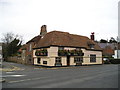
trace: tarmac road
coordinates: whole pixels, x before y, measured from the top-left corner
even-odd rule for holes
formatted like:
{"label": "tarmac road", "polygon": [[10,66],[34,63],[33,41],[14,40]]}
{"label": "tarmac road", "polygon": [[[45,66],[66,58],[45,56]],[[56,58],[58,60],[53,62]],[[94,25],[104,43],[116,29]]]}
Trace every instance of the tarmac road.
{"label": "tarmac road", "polygon": [[[84,66],[72,67],[54,68],[40,68],[38,67],[19,64],[13,63],[9,63],[9,64],[17,67],[21,69],[17,70],[11,71],[3,71],[3,76],[5,79],[7,81],[2,84],[3,87],[1,88],[118,88],[118,65],[109,64],[107,65],[102,65]],[[4,62],[4,65],[7,65],[8,63],[9,62]]]}

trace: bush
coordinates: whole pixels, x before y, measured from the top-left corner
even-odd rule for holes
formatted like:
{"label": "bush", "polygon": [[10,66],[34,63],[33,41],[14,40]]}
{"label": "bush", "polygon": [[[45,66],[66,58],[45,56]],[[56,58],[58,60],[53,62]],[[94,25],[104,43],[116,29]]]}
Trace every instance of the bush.
{"label": "bush", "polygon": [[110,64],[110,62],[111,61],[108,60],[104,61],[104,64]]}
{"label": "bush", "polygon": [[111,64],[120,64],[120,59],[110,59]]}

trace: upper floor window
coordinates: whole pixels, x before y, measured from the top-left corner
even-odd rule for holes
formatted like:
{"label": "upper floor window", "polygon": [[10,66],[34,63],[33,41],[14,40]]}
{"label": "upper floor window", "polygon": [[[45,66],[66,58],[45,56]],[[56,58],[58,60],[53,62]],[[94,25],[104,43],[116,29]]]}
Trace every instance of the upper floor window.
{"label": "upper floor window", "polygon": [[58,50],[64,50],[64,47],[58,47]]}
{"label": "upper floor window", "polygon": [[29,47],[29,51],[32,51],[32,44],[30,44]]}
{"label": "upper floor window", "polygon": [[81,50],[81,48],[76,48],[76,50]]}
{"label": "upper floor window", "polygon": [[76,63],[83,62],[83,57],[74,57],[74,62]]}
{"label": "upper floor window", "polygon": [[96,55],[92,54],[90,56],[90,62],[96,62]]}

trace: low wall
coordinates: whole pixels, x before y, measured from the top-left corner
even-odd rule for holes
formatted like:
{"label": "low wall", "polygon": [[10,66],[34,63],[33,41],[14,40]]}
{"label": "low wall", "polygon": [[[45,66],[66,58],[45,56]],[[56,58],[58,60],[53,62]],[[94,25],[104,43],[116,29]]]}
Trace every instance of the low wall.
{"label": "low wall", "polygon": [[26,64],[25,61],[24,59],[23,61],[21,57],[8,57],[7,61],[18,63],[22,64]]}

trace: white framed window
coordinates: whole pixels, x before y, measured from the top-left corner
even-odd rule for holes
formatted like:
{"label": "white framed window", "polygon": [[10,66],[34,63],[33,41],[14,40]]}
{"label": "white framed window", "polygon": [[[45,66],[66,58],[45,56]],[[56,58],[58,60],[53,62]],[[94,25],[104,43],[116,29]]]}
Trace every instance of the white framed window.
{"label": "white framed window", "polygon": [[43,61],[43,64],[47,64],[47,61]]}
{"label": "white framed window", "polygon": [[61,59],[61,57],[55,57],[55,66],[62,66]]}
{"label": "white framed window", "polygon": [[30,44],[29,47],[29,51],[32,51],[32,44]]}
{"label": "white framed window", "polygon": [[78,63],[83,62],[83,57],[74,57],[74,63]]}
{"label": "white framed window", "polygon": [[90,62],[96,62],[96,55],[94,54],[90,54]]}
{"label": "white framed window", "polygon": [[64,50],[64,47],[58,47],[58,50]]}
{"label": "white framed window", "polygon": [[55,60],[56,63],[61,63],[61,57],[56,57]]}

